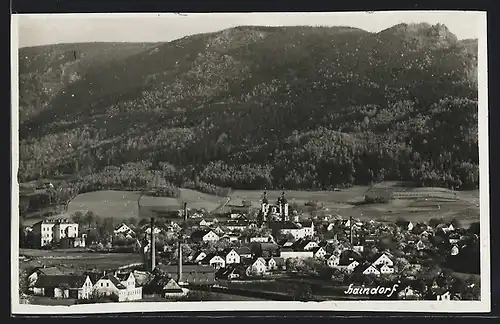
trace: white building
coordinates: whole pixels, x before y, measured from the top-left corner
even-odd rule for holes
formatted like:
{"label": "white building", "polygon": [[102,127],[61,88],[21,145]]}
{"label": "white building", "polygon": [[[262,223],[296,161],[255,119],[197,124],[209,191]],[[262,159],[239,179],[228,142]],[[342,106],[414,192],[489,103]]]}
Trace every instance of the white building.
{"label": "white building", "polygon": [[211,242],[215,242],[219,241],[220,237],[213,231],[209,229],[204,229],[194,232],[191,236],[192,240],[195,241]]}
{"label": "white building", "polygon": [[226,265],[235,263],[238,264],[241,262],[241,259],[239,255],[234,249],[230,248],[223,251],[221,256],[224,257]]}
{"label": "white building", "polygon": [[73,222],[68,219],[64,218],[59,218],[57,219],[47,219],[39,222],[33,225],[33,231],[35,239],[35,243],[37,247],[43,247],[54,243],[58,243],[62,238],[78,238],[78,224]]}
{"label": "white building", "polygon": [[226,262],[224,258],[222,256],[214,254],[209,254],[200,262],[203,264],[208,264],[216,269],[224,268],[226,266]]}
{"label": "white building", "polygon": [[138,300],[142,299],[142,287],[137,287],[134,275],[131,273],[125,278],[121,278],[126,280],[121,281],[115,276],[111,274],[106,275],[99,279],[94,286],[94,291],[99,295],[104,295],[109,296],[115,293],[118,297],[118,301],[122,302],[125,301],[131,301]]}
{"label": "white building", "polygon": [[261,275],[267,272],[267,267],[266,262],[263,258],[258,258],[255,260],[247,267],[246,272],[247,276],[250,276],[254,274]]}

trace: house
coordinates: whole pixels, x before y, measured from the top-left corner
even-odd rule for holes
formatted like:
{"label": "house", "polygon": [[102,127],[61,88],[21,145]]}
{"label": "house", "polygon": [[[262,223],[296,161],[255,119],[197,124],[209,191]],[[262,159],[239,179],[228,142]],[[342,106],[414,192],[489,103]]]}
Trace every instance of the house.
{"label": "house", "polygon": [[[151,226],[150,224],[146,224],[142,226],[142,229],[146,234],[151,235]],[[156,227],[154,227],[154,234],[158,234],[162,232],[162,230],[160,228]]]}
{"label": "house", "polygon": [[220,227],[222,226],[218,226],[213,229],[213,230],[217,235],[221,236],[225,234],[225,233],[229,231],[230,230]]}
{"label": "house", "polygon": [[357,252],[359,253],[363,253],[364,249],[364,246],[362,245],[357,244],[353,246],[352,249]]}
{"label": "house", "polygon": [[226,265],[235,263],[239,263],[241,262],[239,254],[233,249],[231,248],[227,248],[229,249],[225,249],[221,254],[221,256],[225,259],[225,263]]}
{"label": "house", "polygon": [[201,264],[208,265],[209,265],[215,268],[216,269],[224,268],[226,264],[224,257],[220,255],[213,253],[208,255],[201,261]]}
{"label": "house", "polygon": [[389,274],[393,274],[394,272],[394,267],[387,264],[384,264],[380,266],[379,265],[378,269],[381,275],[382,274],[384,275]]}
{"label": "house", "polygon": [[213,225],[213,222],[208,221],[204,219],[203,219],[199,222],[199,226],[202,227],[207,227]]}
{"label": "house", "polygon": [[229,280],[240,279],[246,277],[246,271],[247,267],[245,265],[241,264],[231,264],[226,267],[227,268],[222,268],[216,273],[216,277],[219,279],[225,279]]}
{"label": "house", "polygon": [[288,240],[284,239],[286,240],[282,240],[279,245],[285,248],[292,247],[294,245],[294,241]]}
{"label": "house", "polygon": [[124,223],[122,223],[115,228],[114,233],[116,235],[121,234],[125,235],[125,236],[130,234],[131,235],[135,234],[135,233],[129,226]]}
{"label": "house", "polygon": [[195,242],[203,241],[204,242],[215,242],[219,241],[220,237],[213,231],[209,229],[203,229],[195,231],[191,234],[191,239]]}
{"label": "house", "polygon": [[450,291],[447,290],[443,292],[436,292],[436,300],[441,301],[450,301],[451,299],[451,295]]}
{"label": "house", "polygon": [[238,220],[229,220],[225,223],[224,224],[225,227],[232,231],[242,231],[246,229],[250,224],[248,220],[240,219],[236,219]]}
{"label": "house", "polygon": [[69,237],[74,238],[78,237],[78,229],[79,225],[66,218],[56,218],[52,219],[46,219],[38,222],[33,225],[33,231],[35,246],[39,248],[50,245],[54,243],[59,243],[60,239],[65,237]]}
{"label": "house", "polygon": [[80,276],[78,275],[40,275],[34,285],[33,290],[34,295],[58,298],[88,299],[92,296],[93,286],[89,276],[85,275]]}
{"label": "house", "polygon": [[178,284],[174,279],[170,279],[162,288],[162,292],[165,298],[177,297],[181,297],[185,295],[186,295],[187,292],[181,288]]}
{"label": "house", "polygon": [[397,298],[401,300],[411,299],[412,300],[418,299],[421,297],[419,293],[410,286],[408,286],[398,292]]}
{"label": "house", "polygon": [[94,286],[94,291],[99,295],[110,296],[114,294],[118,296],[118,302],[139,300],[142,299],[142,287],[137,287],[133,274],[127,278],[127,280],[122,282],[115,276],[112,274],[106,274],[98,280]]}
{"label": "house", "polygon": [[250,277],[257,275],[262,275],[266,273],[267,271],[267,266],[265,260],[262,258],[256,258],[252,260],[250,260],[249,264],[246,269],[246,274],[249,278]]}
{"label": "house", "polygon": [[280,231],[281,235],[292,235],[295,240],[301,239],[306,237],[306,232],[304,228],[299,224],[291,222],[284,222],[286,223],[280,225]]}
{"label": "house", "polygon": [[340,255],[338,263],[337,268],[345,270],[349,272],[351,272],[355,270],[357,266],[361,264],[361,259],[362,259],[360,254],[352,250],[344,250]]}
{"label": "house", "polygon": [[252,252],[250,248],[246,246],[239,247],[241,248],[236,249],[236,253],[240,256],[240,259],[245,258],[251,258],[252,256]]}
{"label": "house", "polygon": [[266,260],[267,264],[267,267],[269,271],[272,271],[285,270],[285,265],[286,267],[285,261],[283,258],[279,257],[271,257]]}
{"label": "house", "polygon": [[421,240],[419,240],[416,244],[416,248],[417,250],[421,250],[425,249],[425,245],[423,241]]}
{"label": "house", "polygon": [[358,271],[358,268],[360,272],[365,275],[376,275],[376,276],[380,275],[380,271],[377,268],[377,267],[372,264],[367,263],[357,267],[355,270]]}
{"label": "house", "polygon": [[239,239],[240,235],[233,233],[230,233],[222,235],[220,239],[225,239],[229,241],[230,242],[239,242]]}
{"label": "house", "polygon": [[55,267],[46,267],[42,268],[35,268],[32,272],[28,277],[28,289],[32,291],[35,284],[39,277],[43,275],[50,276],[64,275],[64,274],[59,268]]}
{"label": "house", "polygon": [[383,253],[378,254],[375,259],[372,263],[375,266],[387,265],[392,267],[393,265],[393,261],[391,260],[391,256],[387,252],[383,252]]}
{"label": "house", "polygon": [[335,254],[329,255],[331,256],[326,257],[326,262],[328,266],[328,267],[333,268],[337,267],[339,265],[340,259],[339,255]]}
{"label": "house", "polygon": [[207,254],[205,252],[201,251],[197,251],[194,253],[189,257],[193,263],[197,263],[201,262],[205,257],[206,259]]}
{"label": "house", "polygon": [[307,220],[309,221],[303,221],[298,223],[301,227],[302,228],[304,233],[304,237],[313,237],[315,233],[315,231],[314,222],[311,220]]}
{"label": "house", "polygon": [[297,251],[309,251],[315,248],[319,247],[318,243],[312,240],[308,239],[299,239],[299,240],[294,243],[296,244],[293,244],[292,248]]}
{"label": "house", "polygon": [[260,243],[273,243],[274,241],[273,237],[269,235],[270,236],[259,236],[251,237],[250,240],[251,243],[255,242]]}
{"label": "house", "polygon": [[87,234],[83,233],[81,237],[64,237],[60,238],[59,243],[59,248],[63,249],[76,248],[81,248],[85,247],[86,243]]}
{"label": "house", "polygon": [[321,247],[316,247],[311,250],[313,253],[314,258],[319,259],[323,259],[326,255],[326,251]]}

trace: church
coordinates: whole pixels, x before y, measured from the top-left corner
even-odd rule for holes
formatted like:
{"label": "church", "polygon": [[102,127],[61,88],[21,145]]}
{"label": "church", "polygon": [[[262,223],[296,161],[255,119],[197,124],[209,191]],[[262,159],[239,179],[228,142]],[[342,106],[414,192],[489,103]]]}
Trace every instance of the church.
{"label": "church", "polygon": [[283,191],[281,196],[278,199],[276,204],[270,204],[267,197],[267,193],[265,190],[261,202],[261,211],[260,211],[262,218],[263,222],[275,220],[276,221],[289,221],[289,205],[285,197],[285,193]]}

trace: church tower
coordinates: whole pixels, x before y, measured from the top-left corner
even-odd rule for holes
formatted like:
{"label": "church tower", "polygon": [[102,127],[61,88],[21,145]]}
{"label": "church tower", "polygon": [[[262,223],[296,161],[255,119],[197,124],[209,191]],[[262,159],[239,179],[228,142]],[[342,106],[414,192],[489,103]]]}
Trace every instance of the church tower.
{"label": "church tower", "polygon": [[284,222],[288,220],[289,220],[289,206],[286,198],[285,197],[285,191],[284,193],[283,191],[281,196],[278,200],[279,212],[283,223]]}
{"label": "church tower", "polygon": [[264,191],[261,202],[261,210],[262,218],[263,222],[267,221],[267,217],[269,213],[269,207],[270,207],[268,198],[267,197],[267,193],[268,192]]}

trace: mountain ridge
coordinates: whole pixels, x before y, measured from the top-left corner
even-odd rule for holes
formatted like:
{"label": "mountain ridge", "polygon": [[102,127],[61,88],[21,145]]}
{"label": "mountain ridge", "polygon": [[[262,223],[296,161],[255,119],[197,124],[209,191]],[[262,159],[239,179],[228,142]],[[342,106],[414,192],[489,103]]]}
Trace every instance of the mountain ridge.
{"label": "mountain ridge", "polygon": [[[173,166],[182,177],[197,178],[217,185],[243,187],[327,187],[396,178],[412,179],[420,172],[428,172],[428,180],[454,187],[458,182],[476,185],[477,147],[477,81],[477,55],[474,51],[474,41],[460,42],[445,26],[422,24],[414,26],[404,24],[374,34],[354,28],[292,27],[237,27],[218,32],[188,36],[166,43],[100,44],[83,51],[86,45],[77,44],[58,51],[55,46],[38,61],[20,50],[28,62],[20,62],[20,178],[25,180],[43,176],[72,173],[98,173],[108,166],[149,161],[149,168],[157,169],[160,162]],[[442,130],[457,127],[464,133],[451,137],[467,143],[460,146],[461,153],[446,140],[433,138],[433,126]],[[462,119],[447,125],[436,123],[434,115],[450,114],[460,112]],[[421,156],[405,168],[388,156],[389,151],[397,155]],[[439,150],[444,144],[446,157],[431,157],[425,150]],[[56,157],[40,151],[49,147],[56,150]],[[305,152],[296,145],[305,141],[308,146]],[[79,60],[70,57],[81,52],[86,54]],[[368,146],[371,142],[381,149],[375,152]],[[39,66],[34,72],[29,67],[37,62]],[[307,162],[306,156],[314,156],[314,163]],[[225,179],[224,172],[233,174],[232,179]],[[34,165],[40,165],[41,172],[33,171]],[[320,139],[333,142],[338,144],[321,143]],[[57,72],[46,71],[51,65]],[[388,130],[394,134],[384,136]]]}

